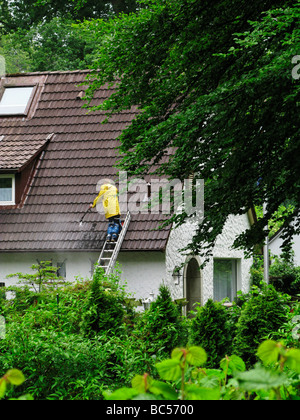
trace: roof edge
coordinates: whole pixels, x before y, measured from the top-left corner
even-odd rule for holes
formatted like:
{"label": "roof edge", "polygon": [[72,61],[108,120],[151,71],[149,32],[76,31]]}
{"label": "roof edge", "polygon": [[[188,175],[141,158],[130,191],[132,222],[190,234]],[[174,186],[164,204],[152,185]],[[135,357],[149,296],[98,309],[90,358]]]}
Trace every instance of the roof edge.
{"label": "roof edge", "polygon": [[[96,249],[84,249],[86,248],[80,249],[54,249],[48,248],[50,249],[32,249],[28,250],[22,249],[5,249],[1,250],[1,253],[4,254],[21,253],[19,254],[41,253],[85,253],[93,253],[100,254],[102,248]],[[157,248],[153,249],[121,249],[119,254],[127,252],[134,253],[144,253],[148,252],[165,253],[165,249],[159,248]]]}
{"label": "roof edge", "polygon": [[34,72],[14,73],[8,73],[3,76],[2,79],[10,77],[23,77],[37,75],[41,75],[60,74],[72,74],[85,73],[89,73],[95,71],[94,69],[84,69],[80,70],[76,70],[52,71]]}

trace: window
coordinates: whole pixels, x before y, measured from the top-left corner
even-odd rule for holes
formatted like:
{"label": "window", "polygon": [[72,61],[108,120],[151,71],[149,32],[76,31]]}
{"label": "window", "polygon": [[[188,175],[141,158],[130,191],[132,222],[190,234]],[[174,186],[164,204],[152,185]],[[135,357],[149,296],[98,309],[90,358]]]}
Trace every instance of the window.
{"label": "window", "polygon": [[14,205],[15,203],[15,179],[14,175],[0,175],[0,205]]}
{"label": "window", "polygon": [[27,110],[30,103],[30,99],[31,99],[34,87],[5,87],[0,102],[0,115],[25,115]]}
{"label": "window", "polygon": [[214,291],[214,301],[221,301],[226,298],[229,298],[232,302],[236,296],[237,288],[237,260],[223,259],[214,259],[214,277],[213,281]]}
{"label": "window", "polygon": [[63,262],[58,262],[57,265],[57,276],[60,277],[64,278],[65,280],[66,276],[66,263],[65,261]]}

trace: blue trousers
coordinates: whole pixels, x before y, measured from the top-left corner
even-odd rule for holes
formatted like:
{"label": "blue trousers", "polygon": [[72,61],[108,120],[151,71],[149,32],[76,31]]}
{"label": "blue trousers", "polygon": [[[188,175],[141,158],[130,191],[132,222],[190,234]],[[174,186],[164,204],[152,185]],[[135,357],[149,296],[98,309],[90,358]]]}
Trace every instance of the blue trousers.
{"label": "blue trousers", "polygon": [[107,233],[108,238],[116,241],[122,228],[120,217],[115,216],[108,219],[109,223]]}

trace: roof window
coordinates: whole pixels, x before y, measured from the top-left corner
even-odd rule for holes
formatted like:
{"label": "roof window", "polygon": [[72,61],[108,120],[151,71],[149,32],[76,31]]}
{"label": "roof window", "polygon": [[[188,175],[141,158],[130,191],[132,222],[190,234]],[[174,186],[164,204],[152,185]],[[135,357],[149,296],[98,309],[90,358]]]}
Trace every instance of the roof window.
{"label": "roof window", "polygon": [[14,175],[0,175],[0,205],[14,205],[15,203],[15,179]]}
{"label": "roof window", "polygon": [[26,86],[27,87],[6,87],[4,88],[2,96],[0,100],[0,115],[26,115],[33,95],[33,91],[34,87],[30,87]]}

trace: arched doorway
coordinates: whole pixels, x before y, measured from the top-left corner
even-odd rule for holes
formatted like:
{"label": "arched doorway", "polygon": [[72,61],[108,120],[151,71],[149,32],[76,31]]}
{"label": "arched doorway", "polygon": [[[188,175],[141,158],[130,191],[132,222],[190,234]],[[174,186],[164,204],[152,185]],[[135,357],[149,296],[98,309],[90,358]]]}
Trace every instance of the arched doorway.
{"label": "arched doorway", "polygon": [[200,267],[196,258],[191,258],[187,265],[185,276],[185,296],[188,302],[186,309],[188,312],[195,309],[194,304],[202,302],[201,295],[201,278]]}

